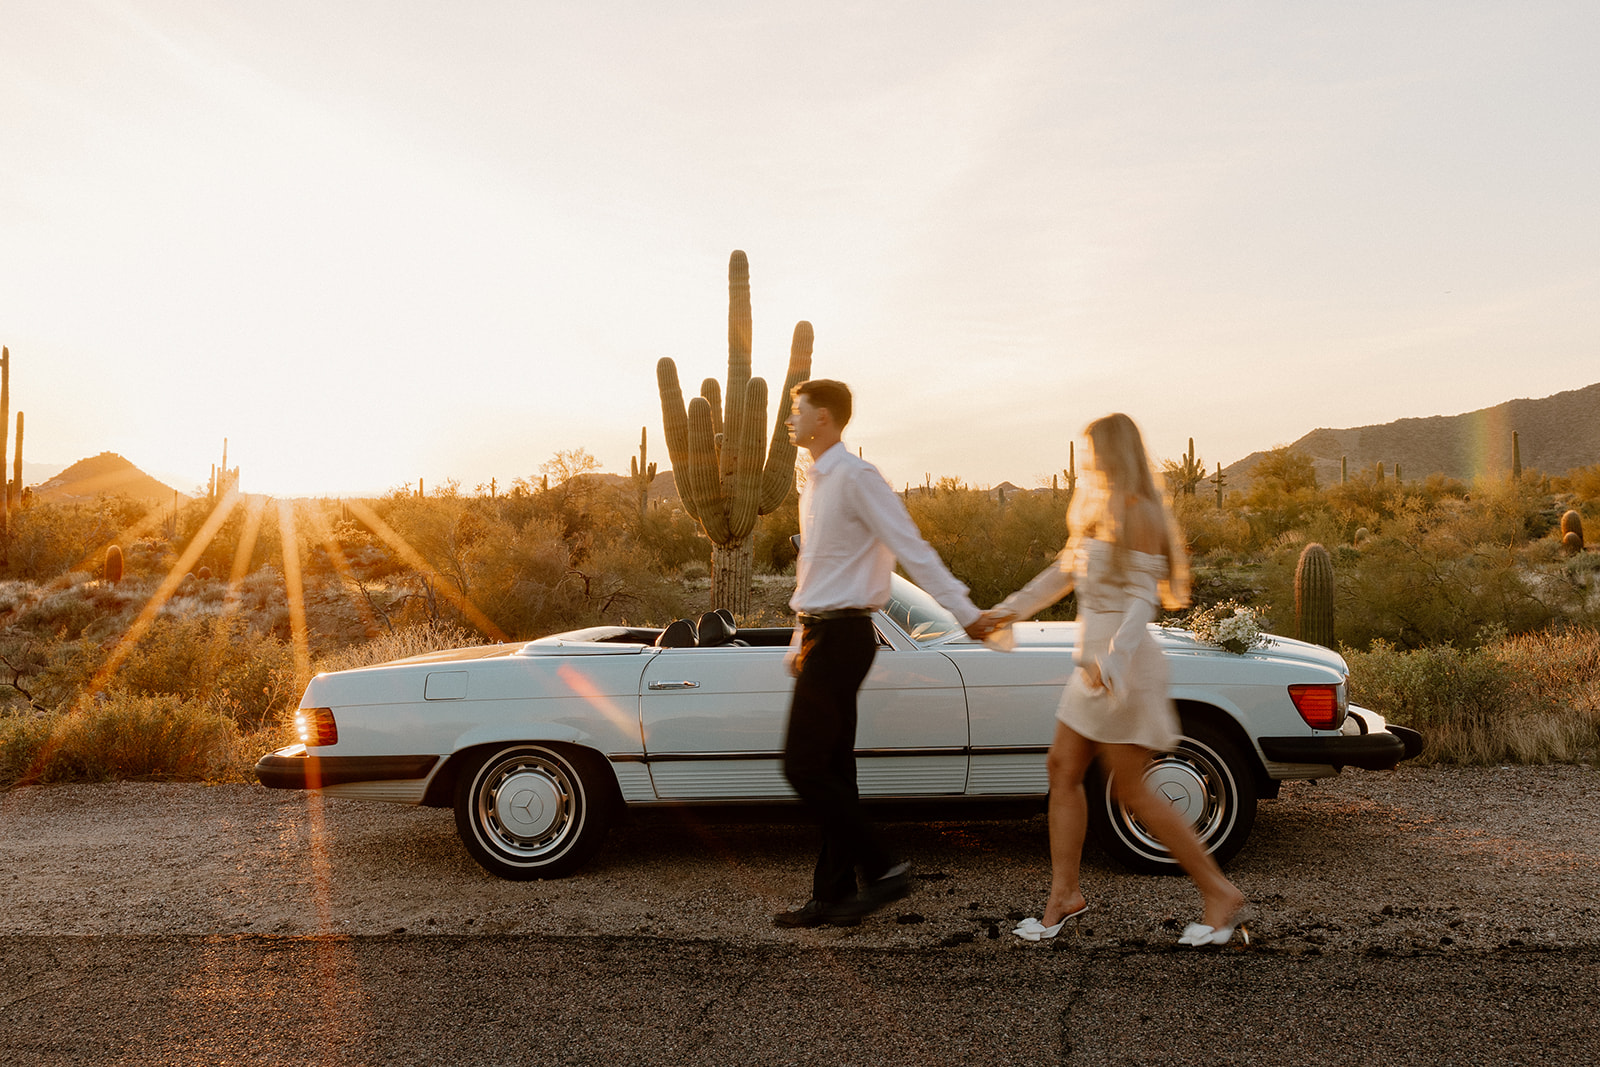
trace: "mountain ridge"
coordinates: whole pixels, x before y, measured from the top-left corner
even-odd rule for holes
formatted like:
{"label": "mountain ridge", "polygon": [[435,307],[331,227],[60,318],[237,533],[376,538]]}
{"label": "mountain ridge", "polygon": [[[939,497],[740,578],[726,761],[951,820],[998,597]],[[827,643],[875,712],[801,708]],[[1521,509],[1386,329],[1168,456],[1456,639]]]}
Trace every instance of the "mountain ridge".
{"label": "mountain ridge", "polygon": [[[1338,484],[1343,462],[1351,478],[1384,462],[1386,475],[1391,476],[1397,463],[1405,480],[1417,480],[1435,473],[1462,480],[1505,475],[1512,470],[1514,431],[1523,469],[1558,474],[1600,462],[1600,383],[1535,399],[1520,398],[1462,414],[1402,418],[1389,423],[1339,429],[1317,428],[1287,446],[1312,458],[1319,486]],[[1223,468],[1226,489],[1247,489],[1252,472],[1270,450],[1261,450]]]}
{"label": "mountain ridge", "polygon": [[37,500],[61,503],[91,500],[103,494],[121,495],[155,504],[172,504],[176,498],[180,503],[190,498],[147,474],[121,455],[106,450],[97,455],[80,460],[44,482],[32,486],[32,492]]}

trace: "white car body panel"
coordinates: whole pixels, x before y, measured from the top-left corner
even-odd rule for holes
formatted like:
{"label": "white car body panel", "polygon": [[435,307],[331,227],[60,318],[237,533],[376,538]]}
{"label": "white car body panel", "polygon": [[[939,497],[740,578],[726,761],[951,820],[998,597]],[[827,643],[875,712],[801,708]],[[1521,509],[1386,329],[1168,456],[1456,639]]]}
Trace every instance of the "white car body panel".
{"label": "white car body panel", "polygon": [[[526,817],[526,803],[573,805],[574,773],[629,805],[768,803],[796,799],[783,774],[782,752],[793,683],[786,666],[786,630],[753,631],[750,646],[655,647],[654,631],[601,627],[524,643],[469,648],[315,677],[301,700],[302,709],[329,709],[338,732],[336,744],[299,746],[263,756],[256,774],[269,787],[321,789],[331,795],[403,803],[456,804],[459,824],[475,827],[479,861],[508,878],[537,867],[540,848],[511,832],[507,819]],[[1028,623],[1014,627],[1015,650],[1003,653],[969,639],[916,588],[896,577],[896,600],[875,618],[880,647],[859,695],[857,776],[863,798],[914,800],[1042,800],[1048,788],[1044,755],[1056,731],[1055,711],[1073,669],[1076,623]],[[1215,801],[1253,805],[1258,792],[1274,795],[1274,781],[1331,776],[1343,765],[1391,766],[1420,749],[1420,737],[1353,706],[1336,729],[1310,728],[1289,697],[1289,685],[1324,686],[1345,706],[1346,672],[1342,658],[1327,649],[1275,636],[1241,656],[1199,643],[1182,630],[1150,627],[1171,668],[1170,691],[1189,734],[1191,720],[1209,741],[1193,742],[1199,760],[1179,752],[1161,756],[1163,789],[1176,782],[1196,812]],[[472,803],[471,823],[456,786],[494,753],[506,754],[492,772],[518,799],[487,784]],[[504,842],[509,867],[482,856],[483,841]],[[551,833],[583,833],[576,806],[570,822],[550,822]],[[1247,818],[1227,845],[1236,849],[1250,826]],[[1215,821],[1226,834],[1235,823],[1231,814]]]}

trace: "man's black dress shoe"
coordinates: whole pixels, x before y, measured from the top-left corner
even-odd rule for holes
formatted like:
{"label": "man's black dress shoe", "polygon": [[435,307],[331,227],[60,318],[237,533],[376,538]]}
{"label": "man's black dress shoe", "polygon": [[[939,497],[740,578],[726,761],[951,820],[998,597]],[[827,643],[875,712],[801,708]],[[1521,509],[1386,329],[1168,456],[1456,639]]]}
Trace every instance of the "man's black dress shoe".
{"label": "man's black dress shoe", "polygon": [[866,884],[853,896],[825,908],[822,921],[835,925],[851,925],[857,923],[865,916],[892,902],[908,895],[911,889],[912,883],[909,865],[902,863],[892,868],[881,877]]}
{"label": "man's black dress shoe", "polygon": [[832,905],[813,899],[799,908],[776,914],[773,918],[773,925],[784,928],[809,928],[821,925],[829,921],[826,915]]}

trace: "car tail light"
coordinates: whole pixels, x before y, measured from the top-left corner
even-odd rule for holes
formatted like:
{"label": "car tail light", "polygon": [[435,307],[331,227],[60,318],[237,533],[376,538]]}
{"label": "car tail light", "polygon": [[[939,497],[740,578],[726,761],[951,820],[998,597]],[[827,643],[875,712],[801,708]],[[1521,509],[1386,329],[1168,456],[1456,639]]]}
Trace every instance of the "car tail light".
{"label": "car tail light", "polygon": [[1345,686],[1341,684],[1301,684],[1288,686],[1289,695],[1303,720],[1314,729],[1337,729],[1344,723],[1348,710]]}
{"label": "car tail light", "polygon": [[336,745],[338,738],[337,728],[331,708],[301,708],[296,712],[295,721],[299,739],[308,747]]}

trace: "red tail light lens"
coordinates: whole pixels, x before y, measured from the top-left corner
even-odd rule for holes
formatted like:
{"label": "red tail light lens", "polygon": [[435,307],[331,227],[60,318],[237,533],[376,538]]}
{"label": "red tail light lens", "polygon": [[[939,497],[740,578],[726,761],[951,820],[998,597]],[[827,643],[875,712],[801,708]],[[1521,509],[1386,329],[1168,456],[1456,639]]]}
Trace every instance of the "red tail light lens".
{"label": "red tail light lens", "polygon": [[302,743],[309,747],[333,745],[337,743],[338,737],[337,726],[330,708],[301,708],[296,712],[295,721],[298,735]]}
{"label": "red tail light lens", "polygon": [[1288,689],[1289,695],[1303,720],[1313,729],[1337,729],[1342,725],[1347,715],[1348,705],[1343,684],[1315,684],[1311,685],[1290,685]]}

